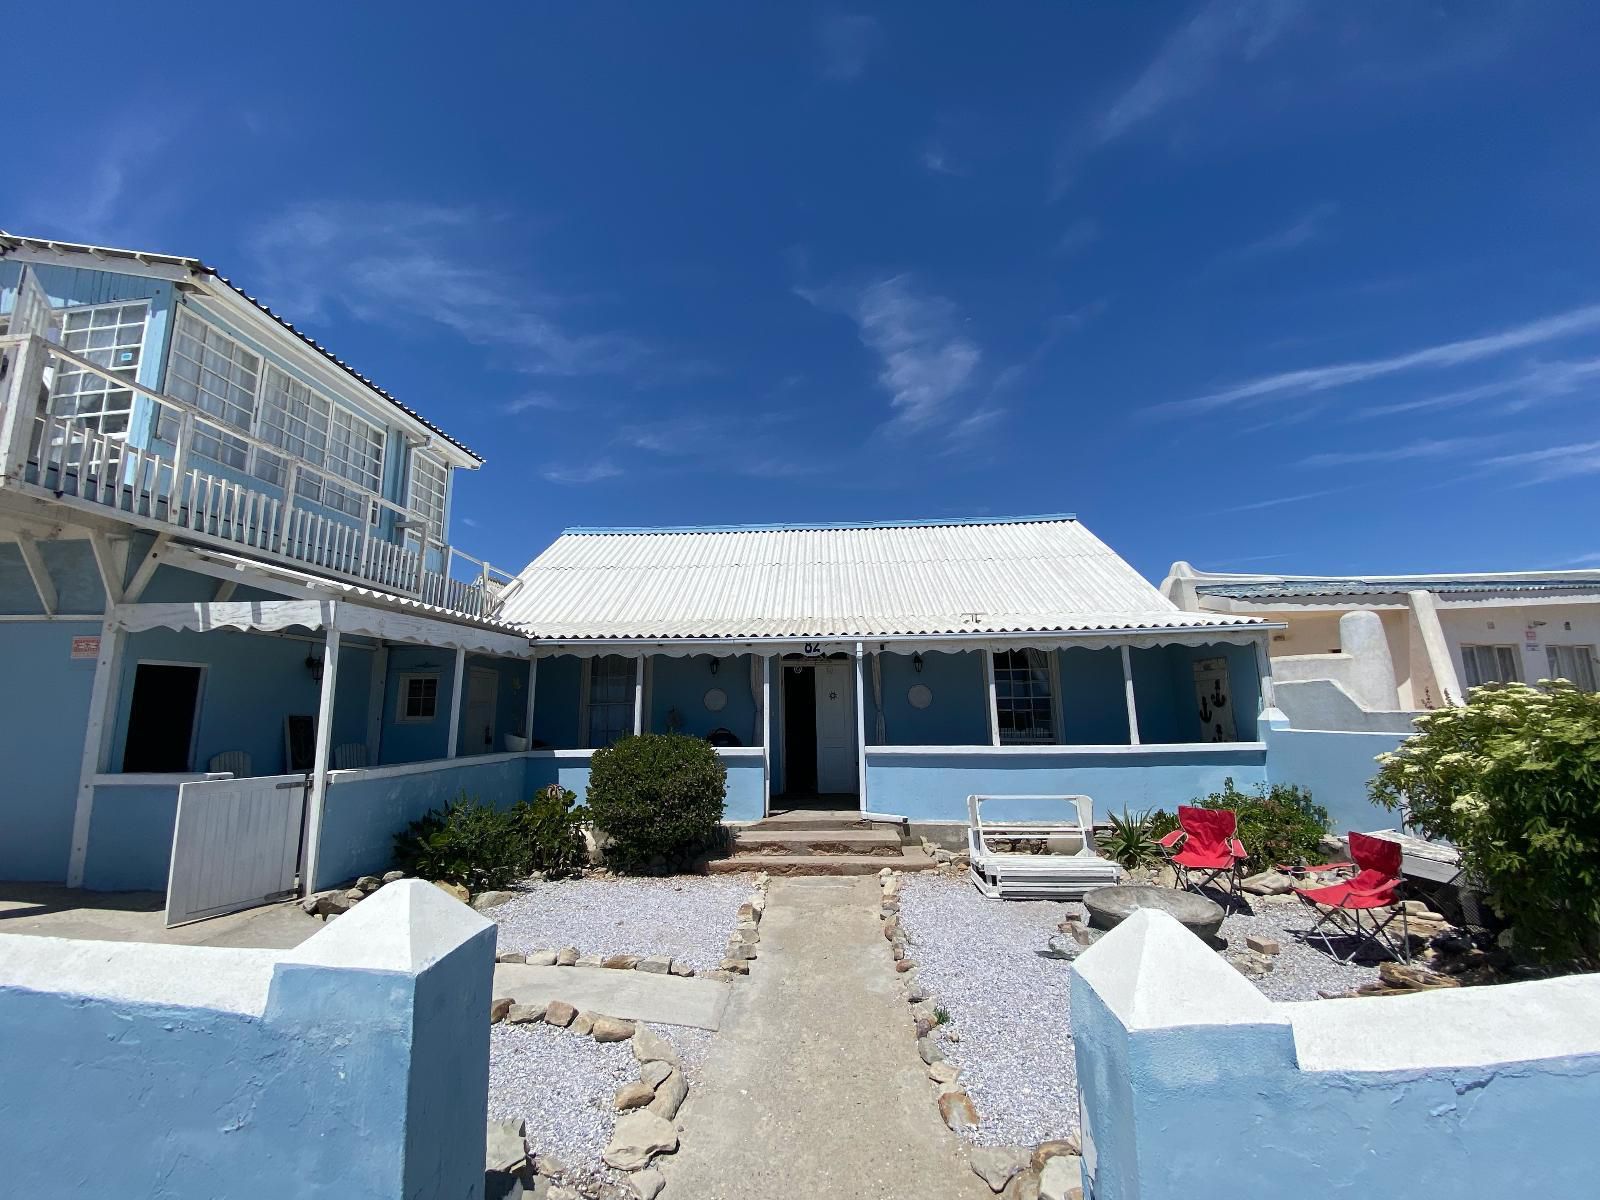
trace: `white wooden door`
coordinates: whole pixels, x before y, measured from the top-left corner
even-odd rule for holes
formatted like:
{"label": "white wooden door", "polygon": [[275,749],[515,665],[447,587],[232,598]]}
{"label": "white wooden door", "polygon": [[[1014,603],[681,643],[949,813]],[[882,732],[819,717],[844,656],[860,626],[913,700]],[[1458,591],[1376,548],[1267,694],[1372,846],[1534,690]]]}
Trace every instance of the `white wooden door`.
{"label": "white wooden door", "polygon": [[295,893],[305,796],[303,776],[200,780],[180,785],[167,892],[166,922],[169,927],[264,904]]}
{"label": "white wooden door", "polygon": [[488,753],[494,750],[498,684],[498,672],[492,669],[472,668],[468,671],[464,698],[461,741],[461,753],[468,755]]}
{"label": "white wooden door", "polygon": [[822,794],[855,792],[858,784],[855,739],[854,688],[850,664],[836,663],[814,668],[815,688],[817,752],[817,791]]}

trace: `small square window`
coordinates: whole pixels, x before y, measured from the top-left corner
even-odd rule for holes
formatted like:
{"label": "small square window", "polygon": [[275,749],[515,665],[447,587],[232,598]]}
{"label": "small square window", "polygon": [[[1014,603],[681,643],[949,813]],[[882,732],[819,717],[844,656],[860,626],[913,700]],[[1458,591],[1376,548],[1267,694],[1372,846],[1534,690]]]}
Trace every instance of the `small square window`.
{"label": "small square window", "polygon": [[433,721],[437,714],[439,676],[435,674],[403,673],[399,678],[396,718],[396,723],[424,723]]}

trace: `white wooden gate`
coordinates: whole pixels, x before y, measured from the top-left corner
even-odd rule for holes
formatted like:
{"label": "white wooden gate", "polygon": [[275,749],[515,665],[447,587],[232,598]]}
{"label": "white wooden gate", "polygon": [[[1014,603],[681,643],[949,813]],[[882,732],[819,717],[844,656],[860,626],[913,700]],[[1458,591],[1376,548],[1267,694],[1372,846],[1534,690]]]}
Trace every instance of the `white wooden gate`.
{"label": "white wooden gate", "polygon": [[200,780],[180,785],[167,892],[166,924],[170,927],[263,904],[294,893],[301,848],[302,817],[305,805],[305,780],[303,776]]}

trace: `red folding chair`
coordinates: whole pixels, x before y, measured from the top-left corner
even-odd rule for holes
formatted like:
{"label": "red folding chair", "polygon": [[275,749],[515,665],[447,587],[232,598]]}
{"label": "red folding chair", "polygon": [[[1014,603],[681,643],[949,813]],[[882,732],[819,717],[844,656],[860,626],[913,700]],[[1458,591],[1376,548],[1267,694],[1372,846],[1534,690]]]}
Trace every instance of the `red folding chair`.
{"label": "red folding chair", "polygon": [[[1382,949],[1401,962],[1409,962],[1409,935],[1406,912],[1400,893],[1404,882],[1401,874],[1402,850],[1399,843],[1353,831],[1349,835],[1349,851],[1358,874],[1349,879],[1316,887],[1294,889],[1298,898],[1318,912],[1318,920],[1302,935],[1306,941],[1319,934],[1331,956],[1350,963],[1367,944]],[[1341,957],[1331,943],[1334,934],[1355,940],[1349,954]],[[1400,925],[1398,942],[1391,928],[1398,919]]]}
{"label": "red folding chair", "polygon": [[1235,834],[1237,821],[1235,811],[1206,809],[1192,806],[1178,806],[1179,828],[1159,839],[1183,886],[1198,893],[1207,886],[1217,886],[1235,898],[1239,895],[1242,865],[1248,855]]}

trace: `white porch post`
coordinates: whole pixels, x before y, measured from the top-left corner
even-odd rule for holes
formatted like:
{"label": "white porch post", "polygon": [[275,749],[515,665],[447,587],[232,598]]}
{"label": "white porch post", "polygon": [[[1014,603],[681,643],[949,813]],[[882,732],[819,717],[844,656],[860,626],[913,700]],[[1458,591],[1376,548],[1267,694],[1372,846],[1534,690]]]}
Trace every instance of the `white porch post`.
{"label": "white porch post", "polygon": [[373,654],[370,677],[367,716],[366,743],[368,765],[377,766],[380,758],[382,729],[385,713],[389,651],[387,643],[380,641]]}
{"label": "white porch post", "polygon": [[0,448],[0,476],[19,479],[25,470],[35,417],[37,397],[42,384],[49,349],[43,338],[34,337],[13,350],[7,357],[10,386],[9,398],[0,390]]}
{"label": "white porch post", "polygon": [[1120,654],[1124,683],[1130,745],[1139,745],[1140,741],[1134,683],[1131,664],[1131,658],[1129,646],[1125,643],[1120,646]]}
{"label": "white porch post", "polygon": [[980,651],[983,661],[987,708],[988,726],[991,746],[1000,746],[1000,742],[998,718],[997,689],[994,665],[994,651],[988,647]]}
{"label": "white porch post", "polygon": [[1266,638],[1262,637],[1253,642],[1260,683],[1260,711],[1275,707],[1275,699],[1270,661]]}
{"label": "white porch post", "polygon": [[769,815],[772,786],[771,773],[771,740],[772,722],[771,718],[772,674],[773,657],[765,654],[762,658],[763,669],[762,682],[762,741],[764,792],[763,815]]}
{"label": "white porch post", "polygon": [[855,645],[855,713],[858,778],[858,803],[862,812],[870,811],[868,803],[864,711],[865,681],[866,662],[862,643],[858,641]]}
{"label": "white porch post", "polygon": [[330,604],[331,611],[326,630],[326,642],[321,683],[307,827],[305,865],[301,881],[303,892],[308,895],[315,890],[319,862],[321,837],[326,798],[328,769],[333,729],[333,719],[338,677],[340,633],[336,623],[337,604]]}
{"label": "white porch post", "polygon": [[457,748],[459,737],[459,727],[462,708],[462,697],[465,651],[458,647],[455,652],[447,750],[445,757],[451,759],[457,757]]}
{"label": "white porch post", "polygon": [[67,886],[75,888],[83,886],[94,793],[94,777],[108,768],[114,722],[112,712],[119,690],[117,685],[126,635],[115,620],[114,614],[108,614],[101,627],[100,644],[92,686],[74,815],[67,878]]}
{"label": "white porch post", "polygon": [[635,676],[633,733],[638,736],[643,730],[645,669],[646,657],[641,653],[637,661]]}
{"label": "white porch post", "polygon": [[527,700],[524,717],[523,736],[527,745],[531,747],[533,732],[536,687],[537,683],[537,658],[530,657],[529,662],[527,686]]}

